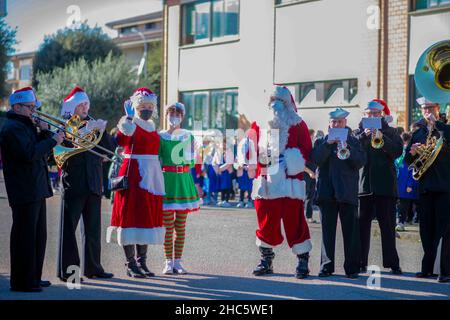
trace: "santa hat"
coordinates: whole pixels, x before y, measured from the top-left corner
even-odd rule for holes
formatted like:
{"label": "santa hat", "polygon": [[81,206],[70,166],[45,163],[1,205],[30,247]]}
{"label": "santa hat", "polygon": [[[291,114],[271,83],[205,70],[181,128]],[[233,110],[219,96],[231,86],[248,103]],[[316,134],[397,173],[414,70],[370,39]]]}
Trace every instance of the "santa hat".
{"label": "santa hat", "polygon": [[35,102],[36,107],[39,108],[42,104],[41,102],[37,100],[34,89],[31,87],[25,87],[20,89],[16,90],[11,94],[9,98],[9,102],[11,107],[16,104],[28,103],[32,103]]}
{"label": "santa hat", "polygon": [[145,87],[144,87],[137,89],[130,98],[131,101],[134,108],[143,103],[153,103],[156,107],[157,103],[157,95],[155,94],[149,89]]}
{"label": "santa hat", "polygon": [[391,115],[390,110],[387,104],[384,100],[380,99],[373,99],[373,100],[369,102],[367,107],[366,110],[370,110],[370,109],[374,110],[378,110],[383,111],[385,116],[384,117],[387,123],[389,123],[393,121],[393,117]]}
{"label": "santa hat", "polygon": [[182,111],[183,115],[184,118],[185,114],[185,105],[183,103],[177,102],[175,103],[170,105],[166,107],[166,113],[169,109],[174,108]]}
{"label": "santa hat", "polygon": [[273,92],[271,96],[275,97],[284,101],[288,107],[292,108],[295,112],[297,112],[297,108],[295,102],[295,101],[289,89],[285,86],[276,85]]}
{"label": "santa hat", "polygon": [[75,86],[75,87],[64,100],[62,104],[61,112],[61,116],[65,116],[68,114],[73,115],[75,111],[75,108],[80,104],[85,102],[90,103],[89,99],[87,95],[84,90],[77,86]]}

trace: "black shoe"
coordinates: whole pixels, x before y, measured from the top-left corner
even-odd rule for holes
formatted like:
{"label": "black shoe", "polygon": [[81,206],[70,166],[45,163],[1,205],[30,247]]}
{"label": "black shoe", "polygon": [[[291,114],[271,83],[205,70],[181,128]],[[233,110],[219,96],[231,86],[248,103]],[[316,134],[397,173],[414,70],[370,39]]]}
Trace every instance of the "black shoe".
{"label": "black shoe", "polygon": [[30,288],[15,288],[11,287],[10,290],[10,291],[15,292],[21,292],[34,293],[41,292],[44,290],[40,287]]}
{"label": "black shoe", "polygon": [[92,279],[98,278],[101,279],[106,279],[113,278],[115,274],[104,272],[101,273],[92,275],[86,275],[87,278]]}
{"label": "black shoe", "polygon": [[41,280],[39,284],[41,288],[42,287],[49,287],[51,286],[51,282],[50,281],[42,280]]}
{"label": "black shoe", "polygon": [[367,273],[367,266],[361,266],[360,269],[360,273]]}
{"label": "black shoe", "polygon": [[302,279],[307,278],[307,277],[309,274],[308,264],[309,258],[309,253],[303,253],[305,254],[297,255],[298,259],[298,264],[296,270],[296,278],[298,279]]}
{"label": "black shoe", "polygon": [[134,261],[126,264],[127,266],[127,274],[129,277],[138,278],[144,278],[146,277],[141,268],[137,266],[136,262]]}
{"label": "black shoe", "polygon": [[391,273],[395,275],[402,275],[403,273],[400,267],[395,267],[397,268],[391,268]]}
{"label": "black shoe", "polygon": [[262,259],[253,272],[254,275],[257,276],[265,275],[269,274],[273,274],[273,265],[272,263],[275,255],[272,248],[269,248],[259,247],[261,254]]}
{"label": "black shoe", "polygon": [[138,267],[140,268],[142,273],[147,277],[154,277],[155,275],[154,273],[149,270],[146,264],[146,259],[142,258],[138,258],[137,263],[138,263]]}
{"label": "black shoe", "polygon": [[420,278],[430,278],[434,276],[432,275],[434,274],[430,273],[419,272],[415,274],[415,277]]}
{"label": "black shoe", "polygon": [[350,274],[346,274],[346,277],[350,279],[357,279],[359,277],[358,273],[352,273]]}
{"label": "black shoe", "polygon": [[439,276],[438,278],[438,282],[441,283],[445,283],[450,282],[450,277],[448,276]]}
{"label": "black shoe", "polygon": [[326,271],[322,271],[317,275],[320,277],[329,277],[333,275],[331,272]]}

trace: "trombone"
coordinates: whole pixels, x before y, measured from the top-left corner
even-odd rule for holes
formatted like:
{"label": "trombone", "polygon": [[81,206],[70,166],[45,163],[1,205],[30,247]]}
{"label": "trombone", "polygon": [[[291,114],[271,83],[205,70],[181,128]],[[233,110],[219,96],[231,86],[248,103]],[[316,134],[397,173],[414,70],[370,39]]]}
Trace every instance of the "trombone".
{"label": "trombone", "polygon": [[[66,133],[66,136],[65,140],[78,147],[76,148],[72,148],[61,146],[56,146],[54,149],[54,155],[57,166],[62,167],[65,161],[70,157],[76,154],[86,151],[90,152],[110,162],[121,162],[124,158],[118,154],[98,145],[98,144],[102,137],[103,133],[96,130],[94,130],[83,137],[77,134],[79,127],[86,123],[82,121],[78,115],[74,115],[66,121],[40,111],[36,110],[33,116],[36,119]],[[97,148],[113,156],[113,159],[103,154],[93,150],[93,148]],[[97,131],[98,135],[95,134]]]}

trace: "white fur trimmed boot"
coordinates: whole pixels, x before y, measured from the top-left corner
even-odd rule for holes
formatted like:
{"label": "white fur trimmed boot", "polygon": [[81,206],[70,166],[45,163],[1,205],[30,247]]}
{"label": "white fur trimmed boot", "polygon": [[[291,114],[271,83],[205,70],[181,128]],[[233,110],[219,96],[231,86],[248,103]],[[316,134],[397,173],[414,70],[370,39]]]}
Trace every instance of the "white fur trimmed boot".
{"label": "white fur trimmed boot", "polygon": [[173,268],[173,272],[177,274],[186,274],[187,272],[183,267],[181,263],[181,259],[175,259],[174,262]]}
{"label": "white fur trimmed boot", "polygon": [[174,268],[173,270],[174,264],[172,259],[166,259],[165,261],[165,265],[163,270],[163,274],[173,274],[174,272]]}

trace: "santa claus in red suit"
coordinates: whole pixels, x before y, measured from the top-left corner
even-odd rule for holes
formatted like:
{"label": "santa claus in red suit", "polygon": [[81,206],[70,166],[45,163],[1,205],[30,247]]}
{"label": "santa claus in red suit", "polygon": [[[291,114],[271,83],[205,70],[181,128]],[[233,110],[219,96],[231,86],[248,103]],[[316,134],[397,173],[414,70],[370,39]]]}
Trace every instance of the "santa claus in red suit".
{"label": "santa claus in red suit", "polygon": [[164,180],[158,154],[160,145],[160,138],[155,128],[155,123],[151,120],[157,117],[157,96],[147,88],[139,88],[124,105],[126,114],[118,123],[117,144],[124,148],[124,161],[120,167],[118,176],[128,176],[129,186],[126,190],[119,190],[115,192],[112,214],[111,223],[107,233],[107,242],[111,241],[111,233],[117,230],[117,243],[124,248],[127,264],[127,276],[140,278],[155,276],[146,265],[147,244],[164,244],[165,230],[163,223],[163,197],[165,193]]}
{"label": "santa claus in red suit", "polygon": [[281,221],[283,220],[284,229],[289,246],[298,258],[298,265],[296,269],[296,278],[306,278],[309,273],[308,267],[309,253],[312,248],[309,230],[304,213],[305,185],[304,176],[305,164],[308,160],[312,148],[312,144],[307,125],[297,113],[294,100],[288,88],[281,86],[276,86],[270,98],[269,107],[273,112],[273,117],[266,126],[261,127],[253,122],[251,133],[253,143],[250,146],[249,150],[254,149],[257,155],[257,167],[252,194],[257,214],[258,226],[256,233],[256,243],[262,255],[261,261],[254,271],[254,275],[261,275],[273,273],[272,263],[274,256],[273,247],[281,244],[284,240],[281,230]]}

